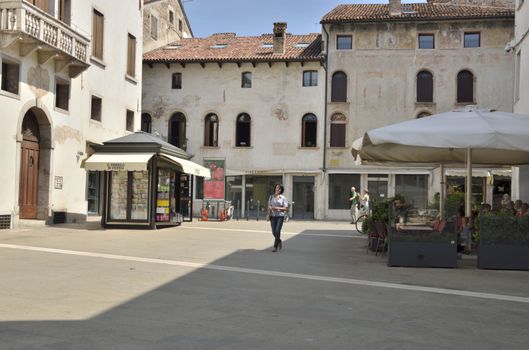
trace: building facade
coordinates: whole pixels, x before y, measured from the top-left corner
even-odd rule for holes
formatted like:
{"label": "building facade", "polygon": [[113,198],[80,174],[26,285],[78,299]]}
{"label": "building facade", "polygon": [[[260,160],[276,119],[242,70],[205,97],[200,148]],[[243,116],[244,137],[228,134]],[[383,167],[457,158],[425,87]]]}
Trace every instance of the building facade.
{"label": "building facade", "polygon": [[144,0],[143,33],[143,52],[148,52],[183,38],[189,38],[193,37],[193,33],[182,4],[181,0]]}
{"label": "building facade", "polygon": [[92,151],[90,146],[131,132],[140,125],[141,88],[142,2],[131,7],[126,0],[114,1],[94,0],[86,1],[52,0],[10,1],[0,0],[0,42],[1,79],[0,102],[2,117],[0,124],[0,158],[4,162],[0,180],[4,184],[0,190],[0,213],[4,227],[15,227],[20,219],[35,219],[51,221],[80,221],[86,218],[87,212],[99,213],[98,199],[101,186],[97,174],[88,174],[82,167],[82,162]]}
{"label": "building facade", "polygon": [[171,143],[194,155],[193,161],[210,166],[214,179],[220,180],[217,188],[206,180],[205,185],[198,184],[195,193],[198,209],[205,204],[227,199],[244,215],[264,217],[264,209],[273,184],[277,182],[285,183],[288,198],[295,202],[293,208],[294,218],[323,218],[324,209],[322,178],[324,131],[324,71],[321,59],[321,35],[293,35],[286,33],[286,23],[275,23],[273,34],[251,37],[238,37],[233,33],[223,33],[200,39],[184,39],[144,55],[144,83],[143,118],[152,120],[152,130]]}
{"label": "building facade", "polygon": [[[505,45],[513,37],[514,21],[513,10],[509,8],[462,5],[455,6],[448,2],[431,2],[419,4],[405,4],[391,0],[389,4],[365,5],[341,5],[325,15],[322,21],[327,60],[327,117],[330,131],[326,166],[329,186],[329,217],[336,218],[348,214],[340,210],[345,199],[334,200],[333,189],[340,188],[337,193],[345,192],[351,184],[370,191],[372,200],[400,194],[419,207],[425,207],[440,190],[440,172],[434,169],[401,167],[395,168],[353,165],[350,152],[353,141],[359,138],[369,129],[474,105],[483,108],[512,111],[513,54],[505,51]],[[493,203],[495,189],[485,181],[495,172],[497,181],[510,181],[510,171],[491,169],[474,179],[477,200]],[[463,171],[447,170],[449,190],[463,186]],[[341,120],[345,123],[345,134],[332,135],[333,124]]]}
{"label": "building facade", "polygon": [[[524,114],[529,114],[529,4],[523,0],[516,0],[516,18],[515,35],[514,40],[507,45],[506,49],[514,53],[515,57],[514,72],[515,70],[514,87],[514,112]],[[529,166],[524,166],[514,170],[519,180],[520,184],[519,192],[516,197],[523,200],[525,202],[529,201]]]}

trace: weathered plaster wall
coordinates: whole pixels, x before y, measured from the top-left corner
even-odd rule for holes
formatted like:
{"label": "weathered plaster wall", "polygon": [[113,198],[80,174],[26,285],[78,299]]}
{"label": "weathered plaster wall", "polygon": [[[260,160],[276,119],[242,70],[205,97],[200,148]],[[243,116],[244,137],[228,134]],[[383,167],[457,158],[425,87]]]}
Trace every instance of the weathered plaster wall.
{"label": "weathered plaster wall", "polygon": [[[69,79],[65,71],[55,72],[53,59],[42,65],[38,64],[36,51],[24,57],[19,57],[19,49],[16,44],[8,49],[0,50],[0,57],[8,58],[20,62],[20,94],[15,96],[0,92],[0,158],[3,162],[3,170],[0,174],[0,180],[3,185],[0,189],[0,214],[11,214],[18,215],[18,198],[20,170],[20,128],[25,112],[33,106],[43,110],[51,126],[51,149],[43,160],[48,163],[45,171],[49,176],[48,184],[42,184],[39,193],[39,202],[44,198],[49,202],[44,204],[49,209],[48,216],[54,210],[78,214],[86,214],[86,171],[81,168],[81,162],[86,156],[86,142],[99,143],[125,134],[125,114],[127,108],[136,112],[135,125],[139,129],[140,115],[138,111],[141,101],[142,14],[137,6],[126,6],[127,0],[111,1],[93,0],[72,2],[71,27],[83,35],[90,37],[92,28],[92,9],[95,8],[105,16],[104,48],[104,60],[100,63],[91,60],[91,67],[76,78]],[[135,81],[125,79],[127,59],[126,52],[128,32],[137,38],[136,69]],[[56,77],[70,81],[69,111],[64,111],[55,107],[55,89]],[[96,93],[103,98],[102,123],[90,121],[90,101],[92,93]],[[54,189],[54,176],[63,177],[63,189]],[[41,196],[41,191],[48,192],[46,196]]]}
{"label": "weathered plaster wall", "polygon": [[[162,0],[144,6],[143,31],[144,43],[143,48],[143,52],[148,52],[183,38],[188,38],[192,37],[190,29],[185,19],[182,7],[179,0]],[[151,36],[151,16],[155,16],[158,20],[158,34],[156,39]],[[169,17],[169,11],[174,12],[174,22],[171,24]],[[179,21],[182,21],[182,30],[179,29]]]}

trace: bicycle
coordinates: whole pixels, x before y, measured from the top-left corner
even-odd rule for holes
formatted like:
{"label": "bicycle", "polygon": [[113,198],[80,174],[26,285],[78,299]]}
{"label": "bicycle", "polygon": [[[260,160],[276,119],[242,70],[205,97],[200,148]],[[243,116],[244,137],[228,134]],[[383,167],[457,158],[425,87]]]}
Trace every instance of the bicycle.
{"label": "bicycle", "polygon": [[358,211],[357,218],[354,222],[355,227],[358,233],[363,233],[362,229],[363,223],[368,217],[369,217],[370,213],[369,209],[366,209],[364,205],[361,205]]}

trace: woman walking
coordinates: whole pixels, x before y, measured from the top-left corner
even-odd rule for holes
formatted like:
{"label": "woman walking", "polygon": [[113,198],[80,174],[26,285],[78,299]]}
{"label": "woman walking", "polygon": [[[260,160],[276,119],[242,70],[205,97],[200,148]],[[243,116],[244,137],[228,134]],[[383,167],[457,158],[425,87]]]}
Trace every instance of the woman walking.
{"label": "woman walking", "polygon": [[284,188],[281,184],[276,184],[274,188],[274,194],[270,196],[269,202],[270,220],[273,235],[275,239],[274,244],[274,248],[271,252],[277,252],[278,249],[282,249],[282,241],[280,237],[281,233],[281,229],[286,215],[288,211],[288,202],[285,196],[283,196]]}

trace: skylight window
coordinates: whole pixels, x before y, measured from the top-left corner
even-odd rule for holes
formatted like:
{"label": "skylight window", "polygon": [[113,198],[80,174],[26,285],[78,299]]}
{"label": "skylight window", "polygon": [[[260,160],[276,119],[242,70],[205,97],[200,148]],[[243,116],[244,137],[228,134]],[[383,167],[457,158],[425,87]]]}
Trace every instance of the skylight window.
{"label": "skylight window", "polygon": [[219,49],[220,49],[224,48],[228,46],[228,44],[215,44],[211,46],[210,47],[210,48]]}
{"label": "skylight window", "polygon": [[263,43],[262,46],[264,48],[273,48],[273,44],[271,43]]}
{"label": "skylight window", "polygon": [[294,47],[299,48],[306,48],[311,44],[309,43],[296,43],[294,46]]}
{"label": "skylight window", "polygon": [[411,14],[416,12],[413,8],[412,4],[403,4],[402,3],[401,8],[402,13],[407,14]]}
{"label": "skylight window", "polygon": [[166,49],[177,49],[181,48],[181,45],[177,44],[170,44],[166,46]]}

